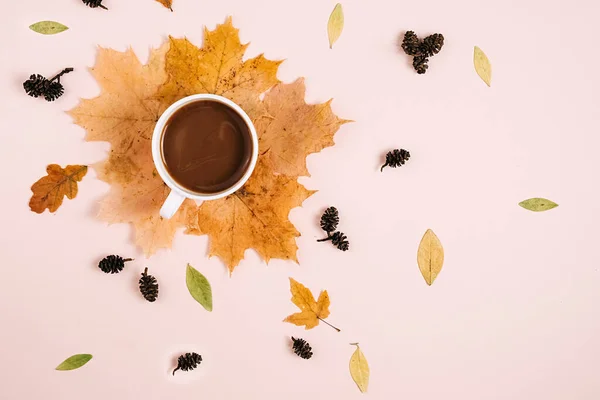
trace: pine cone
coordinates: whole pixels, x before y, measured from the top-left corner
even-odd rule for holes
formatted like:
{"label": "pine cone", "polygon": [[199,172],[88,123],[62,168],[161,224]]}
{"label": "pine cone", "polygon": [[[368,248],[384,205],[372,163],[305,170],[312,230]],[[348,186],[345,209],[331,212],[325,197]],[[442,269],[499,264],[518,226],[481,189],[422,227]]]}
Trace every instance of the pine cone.
{"label": "pine cone", "polygon": [[426,56],[420,55],[418,55],[413,58],[413,66],[415,70],[418,74],[423,74],[427,72],[428,66],[427,64],[429,60]]}
{"label": "pine cone", "polygon": [[327,208],[323,214],[320,221],[320,225],[323,230],[329,234],[330,233],[336,230],[339,222],[339,218],[338,211],[335,207],[331,206],[331,207]]}
{"label": "pine cone", "polygon": [[404,165],[406,161],[410,158],[410,152],[403,149],[397,150],[399,149],[395,149],[386,154],[386,163],[381,167],[381,171],[387,166],[394,168]]}
{"label": "pine cone", "polygon": [[41,75],[37,74],[32,74],[29,79],[24,82],[23,86],[25,90],[28,95],[36,98],[43,95],[46,90],[46,88],[48,81],[46,78]]}
{"label": "pine cone", "polygon": [[304,359],[309,359],[313,356],[311,345],[303,339],[297,339],[293,337],[292,336],[293,344],[293,349],[294,353]]}
{"label": "pine cone", "polygon": [[401,46],[405,53],[408,55],[414,56],[420,54],[420,41],[416,34],[412,31],[407,31],[404,36],[403,41]]}
{"label": "pine cone", "polygon": [[64,88],[62,84],[58,82],[48,82],[45,93],[44,92],[44,97],[46,101],[51,102],[55,100],[64,94]]}
{"label": "pine cone", "polygon": [[444,42],[444,35],[437,33],[426,37],[423,41],[420,46],[420,51],[422,55],[430,57],[440,52],[443,46]]}
{"label": "pine cone", "polygon": [[99,262],[98,267],[104,272],[113,274],[121,272],[123,270],[125,261],[126,262],[134,260],[130,258],[124,259],[117,255],[109,255],[103,259]]}
{"label": "pine cone", "polygon": [[145,299],[150,302],[154,302],[157,299],[159,291],[159,287],[157,281],[155,277],[147,274],[148,268],[146,267],[139,281],[139,287],[140,291]]}
{"label": "pine cone", "polygon": [[84,4],[91,8],[98,8],[98,7],[108,10],[105,6],[102,5],[102,1],[104,0],[82,0]]}
{"label": "pine cone", "polygon": [[179,356],[178,360],[178,364],[176,369],[173,370],[173,376],[177,370],[187,371],[195,369],[202,361],[202,356],[194,352],[191,353],[186,353],[183,355]]}
{"label": "pine cone", "polygon": [[349,249],[349,242],[347,241],[347,237],[344,233],[340,232],[336,232],[331,236],[332,243],[335,247],[336,246],[339,250],[346,251]]}

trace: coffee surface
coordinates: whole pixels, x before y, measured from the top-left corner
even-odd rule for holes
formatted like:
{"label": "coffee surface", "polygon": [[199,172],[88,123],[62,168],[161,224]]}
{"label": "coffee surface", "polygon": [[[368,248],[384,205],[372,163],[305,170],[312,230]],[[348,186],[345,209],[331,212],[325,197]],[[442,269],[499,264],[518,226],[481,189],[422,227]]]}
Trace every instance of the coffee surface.
{"label": "coffee surface", "polygon": [[250,132],[243,119],[234,111],[224,104],[214,101],[205,100],[187,104],[172,115],[164,128],[162,141],[163,161],[168,172],[175,181],[188,190],[203,194],[212,194],[221,192],[231,187],[241,179],[249,166],[252,153],[252,144]]}

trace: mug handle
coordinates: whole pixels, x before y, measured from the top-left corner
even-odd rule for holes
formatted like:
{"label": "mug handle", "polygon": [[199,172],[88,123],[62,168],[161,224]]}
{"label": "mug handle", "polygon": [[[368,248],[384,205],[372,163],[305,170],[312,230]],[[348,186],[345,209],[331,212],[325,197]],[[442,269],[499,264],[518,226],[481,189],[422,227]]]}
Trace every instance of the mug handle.
{"label": "mug handle", "polygon": [[185,199],[185,197],[176,192],[172,190],[163,204],[160,210],[160,216],[166,219],[171,219],[178,210],[182,204]]}

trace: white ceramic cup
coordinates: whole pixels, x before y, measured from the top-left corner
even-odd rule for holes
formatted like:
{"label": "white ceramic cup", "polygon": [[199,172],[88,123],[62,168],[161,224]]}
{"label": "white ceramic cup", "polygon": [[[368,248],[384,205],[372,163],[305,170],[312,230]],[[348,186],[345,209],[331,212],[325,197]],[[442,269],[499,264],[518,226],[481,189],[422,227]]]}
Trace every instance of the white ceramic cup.
{"label": "white ceramic cup", "polygon": [[[258,156],[258,140],[256,130],[252,122],[246,113],[236,104],[230,100],[221,96],[209,94],[196,94],[181,99],[173,104],[162,114],[155,127],[152,139],[152,153],[155,166],[159,174],[165,183],[170,187],[171,191],[161,208],[160,214],[163,218],[170,219],[177,211],[186,198],[192,199],[198,202],[223,198],[233,193],[243,186],[251,175],[255,167]],[[182,107],[190,103],[198,101],[211,101],[218,102],[227,106],[238,114],[242,118],[246,125],[250,134],[252,142],[252,152],[249,165],[243,176],[234,185],[227,189],[217,193],[205,194],[192,191],[180,185],[171,177],[166,168],[163,156],[163,138],[165,127],[171,116]]]}

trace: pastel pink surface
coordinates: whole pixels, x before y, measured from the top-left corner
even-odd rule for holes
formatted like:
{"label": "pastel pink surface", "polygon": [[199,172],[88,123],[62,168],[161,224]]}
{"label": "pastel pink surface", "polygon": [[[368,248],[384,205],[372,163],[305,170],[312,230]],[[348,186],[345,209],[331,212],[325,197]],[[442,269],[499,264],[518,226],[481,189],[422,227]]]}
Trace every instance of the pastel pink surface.
{"label": "pastel pink surface", "polygon": [[[598,2],[434,0],[424,2],[344,1],[346,28],[332,50],[327,47],[326,23],[335,1],[216,1],[174,0],[173,14],[153,0],[104,1],[111,11],[87,9],[79,0],[5,2],[1,18],[0,121],[2,176],[0,327],[0,398],[5,399],[297,399],[357,399],[362,397],[349,375],[350,342],[359,342],[371,366],[370,399],[492,399],[597,400],[600,396],[600,274],[598,270],[596,226],[600,216],[598,181],[600,58],[596,50]],[[212,28],[231,14],[244,42],[251,41],[248,57],[264,52],[269,59],[286,59],[278,75],[283,82],[306,76],[308,102],[322,102],[334,97],[333,108],[340,117],[356,120],[336,134],[336,146],[307,158],[311,177],[301,181],[318,192],[290,215],[302,235],[298,240],[300,265],[275,260],[267,266],[251,250],[230,279],[220,260],[207,258],[207,239],[178,234],[173,248],[147,260],[133,244],[128,225],[107,226],[94,218],[98,202],[109,188],[91,173],[80,185],[80,194],[54,215],[29,212],[30,185],[42,175],[47,164],[95,163],[107,156],[108,144],[83,142],[84,133],[64,112],[100,90],[86,68],[94,64],[97,46],[125,50],[130,44],[142,59],[169,34],[201,43],[203,25]],[[296,309],[289,300],[290,275],[313,290],[327,289],[332,300],[330,321],[342,329],[340,334],[323,325],[309,331],[280,321]],[[440,32],[447,38],[443,51],[431,60],[429,73],[419,77],[411,70],[409,58],[397,50],[398,36],[409,28],[420,34]],[[426,285],[415,262],[418,243],[427,228],[434,229],[446,250],[445,267],[431,288]],[[31,73],[52,74],[69,65],[77,70],[64,78],[67,93],[53,105],[25,96],[20,85]],[[346,254],[314,241],[322,235],[316,220],[328,205],[337,205],[352,248]],[[214,312],[208,313],[191,298],[185,286],[185,265],[189,262],[209,278],[214,292]],[[197,374],[172,378],[169,373],[179,352],[200,351],[205,360]],[[143,300],[137,290],[137,280],[145,265],[160,280],[160,298],[154,305]],[[474,44],[482,48],[494,64],[491,89],[477,77],[471,63]],[[137,258],[119,275],[107,276],[95,267],[100,257],[114,253]],[[386,150],[398,147],[409,149],[413,157],[403,168],[378,172]],[[56,19],[72,29],[57,36],[39,36],[26,28],[33,22]],[[517,206],[518,201],[537,196],[554,200],[561,206],[545,213],[531,213]],[[74,353],[92,353],[95,358],[79,371],[57,372],[53,367]],[[290,335],[303,337],[313,345],[315,357],[307,362],[289,352]]]}

